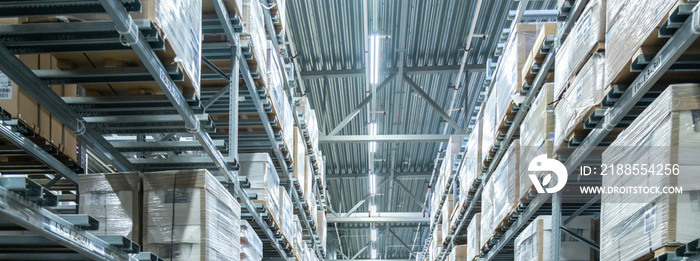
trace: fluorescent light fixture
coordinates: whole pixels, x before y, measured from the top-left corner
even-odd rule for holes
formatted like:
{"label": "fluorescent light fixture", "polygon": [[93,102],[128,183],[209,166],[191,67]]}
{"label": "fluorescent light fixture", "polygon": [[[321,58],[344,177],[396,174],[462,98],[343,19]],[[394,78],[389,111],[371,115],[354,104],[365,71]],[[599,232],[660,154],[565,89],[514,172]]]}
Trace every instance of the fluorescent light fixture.
{"label": "fluorescent light fixture", "polygon": [[370,36],[369,43],[370,47],[369,56],[369,66],[370,84],[377,84],[379,76],[379,57],[380,49],[379,51],[380,45],[380,36],[375,34]]}
{"label": "fluorescent light fixture", "polygon": [[370,194],[374,195],[376,192],[376,178],[374,174],[370,174],[369,177],[369,186]]}
{"label": "fluorescent light fixture", "polygon": [[375,205],[371,205],[370,208],[370,213],[377,213],[376,211],[376,207]]}
{"label": "fluorescent light fixture", "polygon": [[372,259],[376,259],[377,258],[377,254],[376,249],[372,249],[371,252],[371,257]]}
{"label": "fluorescent light fixture", "polygon": [[376,241],[377,239],[377,233],[376,229],[372,229],[371,232],[371,239],[372,241]]}
{"label": "fluorescent light fixture", "polygon": [[372,153],[376,152],[377,144],[377,143],[373,141],[374,142],[370,142],[369,145],[369,152]]}
{"label": "fluorescent light fixture", "polygon": [[370,136],[376,136],[377,134],[377,124],[376,122],[372,122],[368,124],[368,132]]}

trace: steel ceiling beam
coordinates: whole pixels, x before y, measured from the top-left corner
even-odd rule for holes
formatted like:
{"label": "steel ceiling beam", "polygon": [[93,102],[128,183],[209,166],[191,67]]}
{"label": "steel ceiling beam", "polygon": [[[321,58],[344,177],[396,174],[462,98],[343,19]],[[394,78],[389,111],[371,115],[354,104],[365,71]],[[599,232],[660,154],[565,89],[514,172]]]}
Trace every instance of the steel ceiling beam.
{"label": "steel ceiling beam", "polygon": [[[422,172],[395,172],[394,174],[395,178],[402,179],[412,178],[417,179],[426,179],[431,177],[432,171],[426,171]],[[333,174],[326,174],[326,180],[341,179],[349,179],[368,178],[369,173],[349,173],[345,174],[335,173]],[[378,177],[388,177],[392,173],[386,172],[382,172],[378,173],[372,173]]]}
{"label": "steel ceiling beam", "polygon": [[428,94],[423,91],[421,87],[405,74],[404,73],[403,79],[434,109],[448,124],[454,128],[457,132],[462,134],[466,132],[460,125],[451,118],[449,114],[444,111],[442,107],[435,102]]}
{"label": "steel ceiling beam", "polygon": [[[349,212],[343,215],[344,217],[348,217],[354,213],[361,205],[373,196],[372,194],[368,193],[365,198],[361,200],[352,207],[349,211]],[[375,191],[382,187],[384,183],[389,179],[385,178],[376,186]],[[336,215],[338,215],[337,212]]]}
{"label": "steel ceiling beam", "polygon": [[[330,136],[337,134],[343,128],[372,100],[373,95],[371,93],[359,104],[329,133]],[[377,86],[377,91],[381,91],[397,74],[391,74],[381,82],[379,86]]]}
{"label": "steel ceiling beam", "polygon": [[393,179],[395,183],[399,185],[402,189],[404,189],[410,198],[411,199],[417,204],[423,208],[426,212],[430,212],[429,208],[422,202],[421,201],[417,199],[415,195],[413,195],[412,191],[409,189],[396,178],[394,177]]}
{"label": "steel ceiling beam", "polygon": [[413,253],[413,250],[397,235],[392,231],[394,230],[388,229],[389,233],[395,237],[401,244],[404,247],[410,252],[408,253]]}
{"label": "steel ceiling beam", "polygon": [[338,215],[328,215],[327,222],[332,223],[332,222],[341,223],[430,223],[430,218],[422,212],[380,212],[375,215],[369,216],[365,213],[357,213],[347,216],[346,213],[338,213]]}
{"label": "steel ceiling beam", "polygon": [[[303,80],[310,79],[317,79],[325,77],[332,78],[361,77],[366,77],[366,69],[362,68],[363,69],[336,70],[314,71],[310,71],[300,72],[301,77]],[[403,67],[403,73],[411,75],[433,74],[446,73],[459,73],[460,65],[447,65],[445,66],[430,66],[408,67]],[[482,72],[486,70],[486,64],[469,64],[465,65],[465,71]],[[399,69],[398,67],[392,67],[380,71],[380,74],[394,74],[398,73]]]}
{"label": "steel ceiling beam", "polygon": [[441,142],[449,140],[450,135],[424,134],[415,134],[413,135],[378,135],[374,136],[366,135],[345,135],[323,136],[319,136],[319,143],[363,143],[376,141],[377,142]]}

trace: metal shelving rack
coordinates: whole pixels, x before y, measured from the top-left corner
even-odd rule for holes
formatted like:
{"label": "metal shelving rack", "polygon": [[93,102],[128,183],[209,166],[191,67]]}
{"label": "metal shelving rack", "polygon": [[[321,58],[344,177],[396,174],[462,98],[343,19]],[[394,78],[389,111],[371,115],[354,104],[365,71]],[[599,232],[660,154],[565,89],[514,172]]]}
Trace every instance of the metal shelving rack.
{"label": "metal shelving rack", "polygon": [[[193,134],[210,159],[180,157],[190,163],[208,167],[213,162],[233,194],[238,196],[242,206],[262,231],[266,238],[282,259],[290,259],[278,236],[274,234],[241,186],[237,175],[238,161],[237,117],[232,117],[228,124],[231,130],[227,139],[230,157],[224,157],[220,151],[225,144],[211,138],[206,131],[209,121],[201,116],[202,106],[194,97],[185,98],[178,90],[171,77],[178,77],[177,71],[164,67],[152,49],[163,47],[163,42],[154,32],[152,25],[131,18],[128,12],[140,10],[140,3],[136,1],[65,1],[61,3],[41,0],[34,0],[23,3],[4,6],[0,12],[6,16],[17,16],[33,14],[54,14],[62,12],[76,12],[76,8],[90,13],[106,11],[114,22],[103,22],[101,29],[94,22],[89,25],[80,23],[55,25],[35,26],[35,30],[63,31],[70,34],[73,30],[104,30],[106,25],[112,35],[115,25],[119,39],[98,39],[103,48],[120,49],[133,49],[147,68],[147,72],[142,71],[119,75],[108,72],[106,76],[115,81],[132,77],[144,77],[156,81],[165,94],[166,100],[154,101],[162,103],[160,109],[169,112],[171,118],[170,123],[184,123],[186,131]],[[118,171],[131,171],[156,166],[174,166],[175,162],[136,159],[128,160],[120,152],[139,152],[167,148],[174,150],[185,148],[198,148],[193,142],[170,142],[164,139],[156,145],[144,146],[145,142],[119,144],[116,148],[87,123],[83,104],[87,100],[78,96],[70,105],[50,90],[44,80],[55,75],[39,77],[25,66],[10,49],[13,43],[0,44],[0,69],[40,104],[45,107],[71,130],[79,134],[81,143],[95,150],[101,161],[109,163]],[[228,78],[230,90],[238,90],[239,77],[243,78],[256,110],[259,114],[272,148],[277,159],[278,166],[286,180],[292,180],[289,169],[278,147],[278,143],[248,67],[237,32],[241,27],[238,17],[230,17],[222,0],[212,0],[219,20],[204,20],[203,32],[223,30],[229,43],[207,44],[203,46],[204,57],[213,50],[213,56],[228,51],[232,66],[230,76],[218,71],[219,77]],[[63,177],[76,183],[76,173],[57,160],[10,127],[3,124],[0,130],[5,137],[56,172],[56,181]],[[142,260],[156,260],[149,255],[141,254],[129,256],[119,251],[108,252],[112,257],[98,256],[86,246],[59,239],[57,242],[88,257],[112,260]],[[37,46],[23,52],[35,53],[59,50],[85,51],[95,47],[95,39],[104,34],[93,34],[91,38],[49,46]],[[306,214],[298,190],[289,189],[292,199],[311,238],[311,242],[319,257],[324,258],[318,245],[318,238]],[[72,226],[66,221],[50,215],[49,211],[40,207],[24,204],[21,208],[27,207],[46,219],[65,226]],[[110,245],[74,226],[70,232],[84,236],[102,249],[110,250]],[[280,49],[269,10],[265,10],[266,24],[278,54]],[[229,91],[229,111],[235,116],[238,111],[238,91]],[[138,102],[106,98],[110,103],[121,104],[128,103],[132,106],[139,106]],[[18,209],[8,208],[1,214],[12,221],[18,221],[12,217]],[[292,94],[287,76],[283,73],[285,89],[291,100]],[[52,236],[39,229],[41,224],[22,224],[43,233],[45,237]],[[317,199],[321,208],[325,209],[322,194]],[[74,77],[67,79],[63,77],[63,81],[75,82],[82,79]],[[227,92],[223,91],[216,94],[212,102]],[[140,104],[153,103],[153,99],[147,98]],[[99,117],[100,121],[111,122],[109,117]],[[0,188],[0,197],[9,198],[3,192],[4,188]],[[93,104],[105,101],[96,98],[91,100]],[[294,117],[295,123],[300,126],[296,111]],[[17,9],[30,12],[26,13],[11,11]],[[208,102],[203,105],[205,109],[213,104]],[[91,77],[104,77],[105,75],[87,75]],[[280,59],[283,69],[285,59]],[[122,37],[128,47],[123,46]]]}
{"label": "metal shelving rack", "polygon": [[[575,149],[568,159],[564,163],[571,176],[578,166],[584,163],[584,159],[592,153],[594,149],[627,115],[661,77],[698,37],[700,30],[700,11],[696,7],[685,21],[676,31],[670,39],[620,97],[613,104],[591,132]],[[560,193],[548,194],[537,194],[528,205],[520,209],[517,213],[515,222],[501,235],[493,243],[486,254],[481,256],[481,260],[493,260],[513,253],[500,253],[508,245],[512,245],[512,241],[537,213],[552,215],[552,244],[550,257],[558,258],[561,245],[561,232],[566,232],[562,228],[571,217],[566,220],[562,220],[562,215],[567,214],[574,217],[587,212],[601,199],[598,195],[580,207],[573,208],[562,206],[562,194]],[[525,98],[497,152],[493,162],[498,162],[507,149],[508,144],[518,130],[530,105],[543,85],[545,76],[554,63],[557,46],[550,49],[532,85]],[[455,240],[462,234],[464,225],[469,223],[476,212],[483,186],[490,177],[495,168],[495,163],[488,170],[481,180],[480,184],[474,196],[465,201],[461,208],[458,221],[452,228],[447,238],[441,254],[438,259],[443,261],[455,244]],[[559,44],[563,41],[587,4],[588,0],[576,0],[572,6],[567,6],[568,11],[562,28],[557,31]],[[696,252],[692,252],[683,256],[697,258]],[[697,241],[694,246],[690,242],[690,248],[697,250]],[[585,242],[593,247],[598,247],[590,242]]]}

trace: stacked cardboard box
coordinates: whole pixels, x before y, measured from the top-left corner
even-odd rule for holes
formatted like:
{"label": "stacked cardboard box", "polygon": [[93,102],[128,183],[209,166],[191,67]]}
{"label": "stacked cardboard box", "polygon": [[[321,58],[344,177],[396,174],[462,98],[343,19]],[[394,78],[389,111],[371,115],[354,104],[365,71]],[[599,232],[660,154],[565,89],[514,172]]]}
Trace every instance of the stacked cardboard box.
{"label": "stacked cardboard box", "polygon": [[169,171],[145,173],[143,177],[144,208],[143,233],[143,246],[146,251],[153,252],[166,260],[236,260],[240,258],[240,206],[224,186],[218,182],[215,177],[205,170],[193,171]]}
{"label": "stacked cardboard box", "polygon": [[553,151],[556,152],[561,148],[566,147],[565,144],[576,130],[582,130],[582,123],[586,121],[590,115],[600,104],[604,97],[605,87],[603,83],[605,72],[604,62],[605,58],[602,53],[595,53],[587,62],[573,80],[571,86],[567,88],[563,96],[556,104],[554,109],[555,117],[555,133],[554,138]]}
{"label": "stacked cardboard box", "polygon": [[306,166],[309,162],[305,156],[306,155],[307,147],[303,135],[298,127],[294,127],[294,145],[293,149],[295,158],[298,159],[293,162],[294,171],[293,171],[292,175],[299,182],[302,195],[306,194],[305,178]]}
{"label": "stacked cardboard box", "polygon": [[241,0],[242,2],[241,21],[243,25],[243,30],[240,34],[241,42],[247,42],[253,54],[253,58],[257,64],[256,67],[250,69],[256,70],[260,73],[260,77],[263,81],[267,81],[266,69],[267,67],[265,54],[267,49],[266,33],[262,8],[259,2],[254,0]]}
{"label": "stacked cardboard box", "polygon": [[241,246],[240,259],[242,261],[258,261],[262,260],[263,255],[262,250],[262,242],[254,230],[248,222],[244,220],[240,220],[240,242]]}
{"label": "stacked cardboard box", "polygon": [[471,192],[470,190],[475,186],[476,181],[482,174],[481,145],[481,121],[477,120],[467,142],[465,156],[464,157],[465,162],[459,172],[460,184],[460,201],[459,205],[463,204],[467,197]]}
{"label": "stacked cardboard box", "polygon": [[297,260],[303,260],[302,255],[303,257],[303,252],[302,250],[306,248],[302,244],[303,240],[301,239],[303,238],[302,229],[301,223],[298,216],[294,215],[293,217],[294,221],[294,236],[293,243],[292,243],[295,256],[297,257]]}
{"label": "stacked cardboard box", "polygon": [[282,186],[280,186],[279,189],[279,218],[278,217],[279,224],[283,237],[289,242],[293,242],[293,232],[294,228],[293,209],[292,201],[286,189]]}
{"label": "stacked cardboard box", "polygon": [[522,85],[522,77],[521,73],[528,56],[535,42],[540,24],[517,24],[513,33],[504,51],[500,61],[500,68],[496,73],[494,87],[491,95],[497,97],[496,104],[496,125],[500,125],[503,121],[506,114],[511,113],[513,105],[521,103],[519,98]]}
{"label": "stacked cardboard box", "polygon": [[496,113],[496,105],[497,97],[494,93],[495,89],[487,99],[482,108],[481,115],[480,119],[482,124],[481,134],[482,138],[481,145],[481,156],[480,161],[484,163],[493,155],[491,152],[492,147],[495,145],[497,128]]}
{"label": "stacked cardboard box", "polygon": [[126,237],[136,242],[140,242],[141,218],[141,214],[143,203],[140,195],[141,189],[141,179],[138,172],[126,172],[128,173],[96,174],[78,175],[79,187],[79,213],[83,214],[87,214],[99,221],[99,230],[90,232],[95,235],[117,235]]}
{"label": "stacked cardboard box", "polygon": [[[601,216],[601,260],[617,260],[638,258],[664,246],[681,244],[696,239],[700,232],[700,211],[697,194],[700,189],[700,180],[697,174],[700,170],[697,157],[700,153],[700,136],[697,125],[698,113],[700,109],[700,85],[696,84],[671,85],[632,122],[603,153],[603,166],[612,166],[623,170],[608,170],[611,175],[603,176],[602,187],[640,187],[639,192],[628,189],[627,193],[603,194]],[[663,194],[663,189],[682,188],[682,192],[674,194]],[[656,186],[662,192],[645,191],[641,189],[647,186]],[[633,172],[647,175],[634,175]]]}
{"label": "stacked cardboard box", "polygon": [[[74,132],[67,128],[43,106],[39,104],[16,84],[10,80],[8,76],[0,72],[0,108],[7,112],[11,118],[20,120],[29,128],[56,147],[62,154],[67,156],[74,161],[78,163],[77,137]],[[18,55],[18,57],[29,69],[36,70],[47,70],[58,69],[57,66],[58,61],[50,54],[34,54],[30,55]],[[74,84],[68,85],[53,85],[49,86],[54,92],[60,96],[72,97],[77,95],[78,90],[78,86]]]}
{"label": "stacked cardboard box", "polygon": [[605,34],[605,20],[606,0],[591,0],[586,6],[583,12],[559,50],[556,56],[554,97],[559,98],[572,82],[572,80],[593,53],[604,50]]}
{"label": "stacked cardboard box", "polygon": [[604,84],[606,86],[619,82],[623,84],[629,84],[634,79],[635,75],[626,73],[630,66],[632,60],[638,51],[645,51],[644,49],[654,52],[660,49],[666,39],[658,37],[658,29],[668,16],[675,6],[686,1],[669,0],[670,1],[647,0],[629,1],[616,1],[610,0],[606,2],[608,10],[606,16],[607,26],[605,47],[607,52],[605,61],[606,73]]}
{"label": "stacked cardboard box", "polygon": [[467,238],[469,239],[467,243],[467,252],[465,257],[466,261],[473,261],[477,257],[478,257],[481,251],[480,236],[481,214],[477,212],[468,225],[467,230]]}
{"label": "stacked cardboard box", "polygon": [[492,226],[497,226],[508,218],[516,209],[519,204],[519,188],[520,180],[519,166],[520,162],[519,155],[520,150],[519,145],[519,140],[517,139],[510,144],[503,157],[490,178],[489,183],[493,183],[493,202],[494,210],[492,218],[493,219]]}
{"label": "stacked cardboard box", "polygon": [[455,245],[450,254],[450,259],[456,261],[461,261],[465,260],[467,256],[467,252],[468,246],[466,245]]}
{"label": "stacked cardboard box", "polygon": [[[551,216],[539,216],[534,220],[515,238],[515,261],[544,261],[553,260],[550,254],[552,221]],[[582,261],[587,260],[592,261],[597,259],[594,251],[587,245],[565,234],[562,238],[559,260],[566,261]],[[575,218],[570,222],[566,226],[569,230],[584,238],[593,238],[594,226],[595,228],[593,216],[580,216]],[[625,260],[630,260],[626,256]],[[603,260],[612,260],[610,259],[600,259]]]}
{"label": "stacked cardboard box", "polygon": [[326,251],[327,235],[327,221],[325,213],[321,212],[317,215],[316,228],[316,232],[319,238],[321,251],[324,252]]}
{"label": "stacked cardboard box", "polygon": [[250,184],[250,188],[246,189],[247,194],[255,193],[257,194],[259,202],[263,203],[270,214],[275,221],[278,222],[279,214],[279,177],[271,158],[268,153],[253,153],[249,154],[239,154],[240,167],[239,176],[247,178]]}
{"label": "stacked cardboard box", "polygon": [[495,224],[493,224],[494,211],[494,203],[493,178],[489,179],[483,186],[482,193],[481,197],[482,201],[480,223],[480,231],[479,233],[480,237],[479,242],[481,245],[477,247],[479,250],[488,244],[490,239],[495,233]]}
{"label": "stacked cardboard box", "polygon": [[[520,161],[526,163],[530,162],[539,155],[546,154],[548,158],[553,158],[553,145],[555,124],[554,121],[554,112],[552,104],[553,100],[553,83],[545,83],[542,87],[539,94],[531,104],[531,108],[522,123],[520,131]],[[527,175],[534,174],[541,178],[543,172],[528,172],[528,164],[520,164],[520,174],[519,199],[526,200],[529,191],[534,191],[533,184]]]}

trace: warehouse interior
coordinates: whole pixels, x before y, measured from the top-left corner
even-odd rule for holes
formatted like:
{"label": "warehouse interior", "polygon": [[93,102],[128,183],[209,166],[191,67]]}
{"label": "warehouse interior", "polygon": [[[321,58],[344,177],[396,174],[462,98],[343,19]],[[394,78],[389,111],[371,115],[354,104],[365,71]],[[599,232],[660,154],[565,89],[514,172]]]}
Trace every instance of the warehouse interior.
{"label": "warehouse interior", "polygon": [[700,153],[700,62],[700,2],[694,0],[341,0],[13,0],[0,2],[0,260],[100,260],[373,261],[479,261],[502,260],[535,261],[669,261],[700,260],[700,168],[695,157]]}

